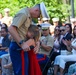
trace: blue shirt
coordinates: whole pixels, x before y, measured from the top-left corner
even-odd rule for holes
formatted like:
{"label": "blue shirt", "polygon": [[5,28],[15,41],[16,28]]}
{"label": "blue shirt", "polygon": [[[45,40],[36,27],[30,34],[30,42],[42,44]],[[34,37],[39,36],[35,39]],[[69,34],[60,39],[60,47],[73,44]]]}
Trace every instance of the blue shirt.
{"label": "blue shirt", "polygon": [[9,47],[11,41],[8,37],[9,35],[8,34],[3,38],[2,43],[2,47]]}

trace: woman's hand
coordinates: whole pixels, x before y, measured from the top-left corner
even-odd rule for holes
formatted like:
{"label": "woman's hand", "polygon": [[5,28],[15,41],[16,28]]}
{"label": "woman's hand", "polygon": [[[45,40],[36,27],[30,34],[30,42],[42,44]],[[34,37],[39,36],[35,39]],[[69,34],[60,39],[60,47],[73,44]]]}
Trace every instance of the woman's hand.
{"label": "woman's hand", "polygon": [[69,40],[62,40],[63,42],[66,46],[70,46],[71,45],[71,41]]}

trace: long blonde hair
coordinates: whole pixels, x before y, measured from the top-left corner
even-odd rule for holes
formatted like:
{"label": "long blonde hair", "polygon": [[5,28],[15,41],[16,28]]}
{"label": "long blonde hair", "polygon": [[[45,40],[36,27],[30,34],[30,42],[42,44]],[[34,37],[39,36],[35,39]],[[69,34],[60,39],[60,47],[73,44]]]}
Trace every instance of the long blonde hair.
{"label": "long blonde hair", "polygon": [[35,41],[35,42],[39,41],[40,35],[39,27],[35,25],[30,25],[29,29],[28,27],[28,32],[29,30],[32,34],[33,33],[32,37]]}

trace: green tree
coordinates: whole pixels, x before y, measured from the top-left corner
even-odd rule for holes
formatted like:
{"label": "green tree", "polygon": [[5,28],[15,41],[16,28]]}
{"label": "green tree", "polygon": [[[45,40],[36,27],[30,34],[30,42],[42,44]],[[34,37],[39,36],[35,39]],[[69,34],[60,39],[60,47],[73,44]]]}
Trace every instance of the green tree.
{"label": "green tree", "polygon": [[9,7],[11,11],[10,14],[11,16],[15,16],[13,15],[17,13],[17,11],[18,11],[22,8],[27,7],[25,6],[31,7],[35,5],[36,4],[41,3],[39,2],[44,2],[46,6],[48,13],[50,16],[50,18],[57,17],[59,17],[61,20],[61,18],[65,19],[65,17],[66,17],[70,14],[68,13],[67,12],[68,7],[69,9],[69,5],[67,5],[63,4],[63,1],[61,0],[43,0],[45,1],[41,0],[0,0],[0,12],[4,13],[3,9],[7,7],[8,9]]}

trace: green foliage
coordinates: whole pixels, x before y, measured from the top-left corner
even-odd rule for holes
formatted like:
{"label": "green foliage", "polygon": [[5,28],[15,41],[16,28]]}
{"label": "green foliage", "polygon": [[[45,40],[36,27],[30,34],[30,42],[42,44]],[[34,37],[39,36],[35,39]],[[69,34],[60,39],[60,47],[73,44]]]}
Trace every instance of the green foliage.
{"label": "green foliage", "polygon": [[67,12],[67,7],[68,9],[69,5],[64,5],[62,2],[62,0],[0,0],[0,12],[4,13],[2,12],[4,12],[3,9],[7,7],[8,9],[9,7],[11,11],[10,14],[12,16],[14,16],[15,12],[16,14],[17,12],[18,11],[22,8],[28,6],[29,7],[34,6],[34,5],[44,1],[45,4],[49,15],[50,15],[50,18],[57,17],[61,18],[59,19],[64,18],[65,20],[65,16],[66,17],[70,14],[68,13]]}
{"label": "green foliage", "polygon": [[74,0],[74,5],[75,17],[76,15],[76,0]]}

